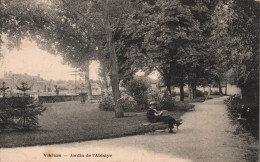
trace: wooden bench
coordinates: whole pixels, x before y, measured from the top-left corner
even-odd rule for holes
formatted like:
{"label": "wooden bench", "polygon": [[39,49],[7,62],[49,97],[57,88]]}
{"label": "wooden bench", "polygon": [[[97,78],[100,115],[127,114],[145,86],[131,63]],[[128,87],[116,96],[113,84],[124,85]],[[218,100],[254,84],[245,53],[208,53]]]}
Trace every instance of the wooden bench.
{"label": "wooden bench", "polygon": [[144,129],[147,129],[151,131],[154,131],[160,128],[161,129],[163,129],[159,127],[163,126],[167,127],[164,129],[168,128],[168,124],[167,124],[163,122],[157,122],[155,123],[142,123],[142,127],[143,125]]}

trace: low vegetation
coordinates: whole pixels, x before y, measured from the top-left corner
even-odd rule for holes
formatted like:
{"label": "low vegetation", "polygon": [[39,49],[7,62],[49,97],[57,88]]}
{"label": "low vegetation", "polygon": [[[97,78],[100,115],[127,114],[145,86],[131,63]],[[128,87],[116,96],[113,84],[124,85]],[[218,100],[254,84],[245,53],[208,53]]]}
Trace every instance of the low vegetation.
{"label": "low vegetation", "polygon": [[[121,92],[121,97],[118,101],[123,108],[124,112],[139,112],[146,111],[149,107],[149,103],[153,101],[157,104],[157,109],[160,110],[166,110],[170,111],[174,110],[175,96],[174,94],[169,94],[169,92],[167,91],[163,91],[153,90],[150,85],[148,80],[147,80],[143,78],[135,78],[123,84],[123,85],[125,89]],[[115,104],[111,92],[107,92],[99,101],[99,109],[102,110],[109,111],[113,111],[115,106]]]}
{"label": "low vegetation", "polygon": [[250,132],[257,138],[259,137],[259,130],[258,132],[259,126],[259,108],[258,104],[255,104],[251,102],[248,102],[242,99],[240,95],[234,95],[225,100],[226,105],[228,106],[228,110],[232,118],[239,121],[239,122],[246,130]]}

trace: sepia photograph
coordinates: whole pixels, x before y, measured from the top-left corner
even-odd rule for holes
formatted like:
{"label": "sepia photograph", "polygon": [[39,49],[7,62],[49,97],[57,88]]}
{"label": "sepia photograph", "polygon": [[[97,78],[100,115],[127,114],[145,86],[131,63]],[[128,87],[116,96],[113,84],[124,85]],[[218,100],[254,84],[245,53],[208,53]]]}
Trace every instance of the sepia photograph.
{"label": "sepia photograph", "polygon": [[259,76],[260,0],[0,0],[0,162],[257,162],[259,158]]}

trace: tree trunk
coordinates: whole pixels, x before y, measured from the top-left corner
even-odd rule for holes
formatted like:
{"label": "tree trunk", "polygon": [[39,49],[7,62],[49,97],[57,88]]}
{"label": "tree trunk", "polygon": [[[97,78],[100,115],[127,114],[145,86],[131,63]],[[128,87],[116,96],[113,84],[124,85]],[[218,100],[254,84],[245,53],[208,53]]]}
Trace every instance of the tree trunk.
{"label": "tree trunk", "polygon": [[195,94],[194,85],[191,84],[189,87],[190,91],[190,99],[194,99],[195,98]]}
{"label": "tree trunk", "polygon": [[195,98],[197,98],[197,94],[196,85],[192,85],[192,86],[193,100]]}
{"label": "tree trunk", "polygon": [[184,87],[182,83],[180,85],[180,101],[184,101]]}
{"label": "tree trunk", "polygon": [[[24,105],[23,112],[23,117],[24,117],[23,121],[24,119],[23,123],[23,127],[25,130],[26,126],[26,110],[24,109],[26,109]],[[24,99],[25,101],[25,98]]]}
{"label": "tree trunk", "polygon": [[191,85],[188,85],[189,97],[190,101],[191,100],[194,98],[193,94],[194,96],[193,92],[192,87]]}
{"label": "tree trunk", "polygon": [[119,102],[118,101],[121,97],[119,89],[119,80],[118,75],[110,75],[111,81],[112,90],[115,104],[115,117],[120,118],[118,117],[123,117],[124,115],[123,109],[122,108]]}
{"label": "tree trunk", "polygon": [[193,98],[192,88],[190,78],[188,75],[188,85],[189,99],[192,100]]}
{"label": "tree trunk", "polygon": [[254,87],[254,99],[256,104],[259,105],[259,87],[258,85],[255,89]]}
{"label": "tree trunk", "polygon": [[220,81],[216,82],[218,83],[219,91],[220,95],[223,95],[221,83]]}
{"label": "tree trunk", "polygon": [[226,81],[225,91],[225,95],[227,95],[227,83]]}
{"label": "tree trunk", "polygon": [[173,63],[170,63],[170,67],[168,75],[166,76],[167,78],[167,85],[166,85],[169,92],[171,95],[172,90],[171,92],[171,87],[172,83],[171,85],[172,80],[173,68],[174,68]]}
{"label": "tree trunk", "polygon": [[169,93],[170,95],[171,93],[171,77],[169,76],[168,75],[167,80],[166,86]]}
{"label": "tree trunk", "polygon": [[211,96],[211,83],[209,86],[209,96]]}
{"label": "tree trunk", "polygon": [[106,37],[106,41],[110,56],[109,59],[111,65],[110,68],[111,73],[110,77],[111,79],[111,83],[114,101],[115,103],[115,117],[123,117],[124,115],[124,114],[123,110],[118,101],[121,97],[121,95],[119,89],[119,76],[118,74],[119,70],[117,57],[113,40],[112,33],[112,28],[109,21],[109,13],[108,0],[106,0],[104,3],[104,18]]}
{"label": "tree trunk", "polygon": [[90,62],[88,59],[85,63],[84,67],[85,75],[85,83],[87,91],[88,97],[88,101],[90,101],[92,97],[91,82],[90,84],[89,73],[89,68]]}

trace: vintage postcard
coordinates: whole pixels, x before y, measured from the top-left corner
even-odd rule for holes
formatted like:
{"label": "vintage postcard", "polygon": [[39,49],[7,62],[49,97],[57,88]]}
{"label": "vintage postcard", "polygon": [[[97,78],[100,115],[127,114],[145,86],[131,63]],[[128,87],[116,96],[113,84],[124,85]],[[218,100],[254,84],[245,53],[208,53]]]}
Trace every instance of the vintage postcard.
{"label": "vintage postcard", "polygon": [[0,0],[0,141],[0,162],[212,162],[258,161],[259,147],[259,25],[260,2],[255,0],[171,0],[60,0]]}

